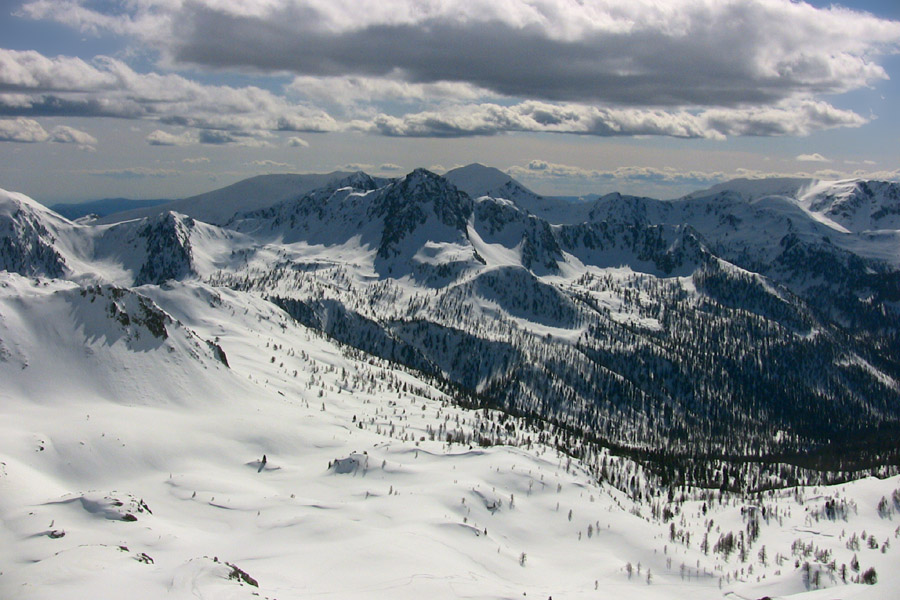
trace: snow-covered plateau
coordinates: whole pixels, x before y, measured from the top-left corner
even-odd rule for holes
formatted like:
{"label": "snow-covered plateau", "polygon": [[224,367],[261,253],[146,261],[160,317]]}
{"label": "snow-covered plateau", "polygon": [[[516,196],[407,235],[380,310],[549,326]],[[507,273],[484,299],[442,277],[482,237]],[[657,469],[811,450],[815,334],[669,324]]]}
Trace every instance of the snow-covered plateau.
{"label": "snow-covered plateau", "polygon": [[613,195],[582,206],[540,197],[494,170],[474,164],[442,178],[420,169],[399,180],[377,180],[360,173],[274,179],[240,208],[253,187],[246,184],[125,217],[73,223],[19,193],[0,193],[0,598],[393,598],[878,599],[900,597],[900,481],[896,432],[900,429],[899,287],[898,186],[876,182],[740,181],[669,202]]}

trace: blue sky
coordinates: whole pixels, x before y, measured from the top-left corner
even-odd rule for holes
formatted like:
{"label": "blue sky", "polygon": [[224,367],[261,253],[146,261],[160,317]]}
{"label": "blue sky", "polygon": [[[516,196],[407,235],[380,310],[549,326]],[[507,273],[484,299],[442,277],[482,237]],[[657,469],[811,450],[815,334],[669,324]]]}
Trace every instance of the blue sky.
{"label": "blue sky", "polygon": [[900,6],[895,0],[861,0],[840,5],[769,0],[705,2],[700,0],[575,2],[570,0],[481,0],[429,2],[406,0],[216,0],[12,0],[0,12],[0,186],[49,202],[124,196],[139,198],[184,197],[262,173],[358,169],[392,177],[421,166],[441,171],[475,161],[501,168],[539,192],[562,194],[624,192],[673,197],[732,177],[782,176],[900,178]]}

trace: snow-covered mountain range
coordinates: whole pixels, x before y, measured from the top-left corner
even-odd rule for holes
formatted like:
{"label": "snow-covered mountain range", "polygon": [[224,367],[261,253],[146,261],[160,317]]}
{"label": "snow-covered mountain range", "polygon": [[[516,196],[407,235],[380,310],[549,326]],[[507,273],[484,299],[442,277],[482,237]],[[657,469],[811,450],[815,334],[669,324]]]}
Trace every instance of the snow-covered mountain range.
{"label": "snow-covered mountain range", "polygon": [[594,597],[599,593],[638,598],[784,596],[840,586],[846,596],[878,598],[900,586],[892,571],[900,486],[896,473],[900,411],[900,185],[868,181],[736,180],[670,202],[612,194],[581,204],[539,196],[496,169],[474,164],[440,176],[422,169],[392,180],[360,173],[262,176],[196,197],[76,224],[20,194],[0,190],[0,519],[0,594],[4,597],[115,597],[125,584],[136,597],[375,597]]}

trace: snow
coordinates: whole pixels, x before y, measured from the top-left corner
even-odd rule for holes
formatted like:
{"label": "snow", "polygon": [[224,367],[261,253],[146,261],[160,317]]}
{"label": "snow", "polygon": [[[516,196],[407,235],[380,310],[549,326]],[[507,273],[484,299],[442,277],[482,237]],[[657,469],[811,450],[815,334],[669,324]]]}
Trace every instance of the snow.
{"label": "snow", "polygon": [[[330,342],[294,323],[269,304],[244,294],[187,282],[139,289],[184,325],[169,328],[171,346],[130,348],[117,323],[96,312],[79,327],[66,317],[101,301],[81,297],[74,285],[3,274],[0,339],[30,360],[27,368],[11,357],[0,364],[4,385],[0,393],[0,596],[21,598],[116,597],[125,588],[131,598],[250,598],[255,591],[264,597],[305,598],[328,594],[340,598],[521,597],[595,598],[598,593],[623,598],[821,597],[806,589],[792,559],[777,570],[773,563],[719,589],[719,576],[743,567],[733,555],[726,563],[697,549],[706,517],[725,529],[742,527],[740,505],[728,501],[700,517],[698,500],[685,502],[682,514],[694,540],[690,547],[669,541],[667,524],[648,518],[648,509],[606,484],[598,484],[575,462],[545,446],[473,448],[430,440],[428,429],[474,416],[447,403],[445,395],[405,372],[348,358]],[[897,515],[880,519],[874,512],[878,499],[900,486],[896,479],[865,480],[831,489],[800,491],[806,498],[799,505],[788,491],[770,502],[791,513],[763,528],[758,544],[790,556],[790,544],[797,538],[832,548],[839,565],[852,557],[844,545],[851,531],[866,531],[893,542]],[[892,568],[899,541],[886,552],[858,550],[863,567],[875,565],[882,581],[875,587],[838,584],[841,597],[881,598],[899,586]],[[844,521],[814,521],[809,514],[826,493],[855,501],[859,511]],[[230,370],[203,356],[190,340],[216,338],[226,350]],[[250,575],[260,588],[228,577],[235,572],[228,562]],[[353,382],[377,374],[374,388]],[[624,568],[628,562],[643,569],[629,578]],[[418,391],[398,391],[399,382],[413,383]],[[269,460],[258,473],[263,453]]]}
{"label": "snow", "polygon": [[486,262],[490,266],[521,266],[521,253],[517,247],[510,247],[506,246],[501,243],[492,243],[486,242],[475,228],[471,222],[467,230],[469,241],[478,253]]}
{"label": "snow", "polygon": [[[40,213],[53,225],[71,271],[69,280],[0,274],[0,598],[60,598],[273,598],[592,598],[679,599],[789,597],[804,600],[839,597],[873,599],[899,596],[900,505],[878,514],[879,499],[900,488],[900,478],[862,480],[838,486],[777,491],[756,499],[778,516],[760,521],[760,536],[746,561],[700,549],[701,538],[746,530],[749,499],[690,489],[669,523],[651,515],[652,502],[668,505],[663,497],[634,500],[551,446],[535,443],[486,447],[445,441],[449,432],[473,433],[479,418],[496,424],[498,414],[463,409],[421,375],[371,357],[360,356],[290,319],[283,311],[252,293],[214,287],[199,277],[128,289],[147,252],[133,238],[139,221],[92,227]],[[436,224],[432,214],[422,230],[401,240],[396,261],[438,266],[467,261],[469,268],[450,291],[470,294],[473,318],[494,312],[524,331],[575,343],[582,330],[577,323],[559,322],[526,306],[510,309],[502,294],[515,298],[526,285],[571,303],[567,288],[583,276],[587,295],[615,322],[658,331],[661,322],[641,312],[640,267],[625,249],[608,251],[601,257],[563,255],[558,273],[539,276],[523,268],[520,243],[510,231],[482,236],[471,219],[465,232]],[[202,277],[238,267],[268,270],[276,263],[345,269],[343,279],[303,278],[321,299],[376,280],[376,226],[353,218],[337,225],[328,221],[307,240],[286,229],[270,231],[264,241],[242,233],[197,221],[189,231],[194,265]],[[813,590],[794,561],[816,561],[791,550],[796,540],[829,551],[838,566],[857,555],[863,569],[877,568],[878,586],[846,584],[820,564],[822,590]],[[748,209],[793,219],[807,214],[840,236],[853,235],[825,222],[821,213],[786,196],[797,182],[763,184],[747,183]],[[423,288],[407,273],[382,286],[398,307]],[[590,277],[603,275],[621,283],[634,282],[628,304],[618,292],[590,287]],[[328,200],[357,210],[367,195],[345,188]],[[821,516],[827,499],[839,499],[851,507],[840,519]],[[470,185],[495,184],[498,175],[466,167]],[[852,534],[872,534],[880,547],[849,549]],[[640,465],[611,455],[621,472],[642,478]],[[26,197],[3,192],[0,210],[11,210],[12,200],[33,208]],[[692,541],[670,540],[671,523]],[[697,294],[690,276],[678,276],[676,282]],[[271,292],[288,291],[295,282],[284,281]],[[874,372],[872,365],[855,356],[851,362]],[[235,209],[236,194],[220,216]],[[770,558],[756,559],[762,545]],[[213,348],[224,350],[227,367]],[[713,231],[717,216],[704,222]],[[487,263],[474,263],[473,250]]]}

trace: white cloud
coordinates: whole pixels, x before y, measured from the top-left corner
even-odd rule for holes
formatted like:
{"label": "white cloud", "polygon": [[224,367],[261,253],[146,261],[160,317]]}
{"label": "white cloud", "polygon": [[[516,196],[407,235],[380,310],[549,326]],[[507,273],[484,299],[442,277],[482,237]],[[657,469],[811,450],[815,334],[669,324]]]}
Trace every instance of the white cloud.
{"label": "white cloud", "polygon": [[351,126],[362,130],[397,137],[456,137],[526,131],[604,136],[627,136],[650,135],[689,138],[723,139],[731,135],[773,136],[780,135],[807,135],[815,131],[837,127],[860,126],[867,120],[852,111],[837,109],[823,102],[805,100],[764,108],[714,109],[697,111],[629,108],[625,109],[600,108],[579,104],[556,104],[528,101],[510,106],[488,103],[469,105],[455,105],[399,116],[379,114],[370,121],[356,120]]}
{"label": "white cloud", "polygon": [[0,141],[26,143],[34,143],[48,141],[49,135],[45,129],[35,120],[23,118],[5,119],[0,120]]}
{"label": "white cloud", "polygon": [[[0,90],[9,89],[16,93],[0,94],[0,115],[106,117],[155,120],[162,123],[193,128],[233,132],[235,137],[245,137],[249,132],[259,137],[271,131],[330,131],[338,128],[336,121],[324,111],[303,103],[295,103],[261,88],[250,86],[240,88],[200,84],[177,74],[137,73],[122,61],[104,56],[96,57],[90,64],[76,58],[65,57],[47,58],[36,52],[0,49]],[[157,136],[155,143],[171,145],[173,139]]]}
{"label": "white cloud", "polygon": [[[900,24],[838,7],[822,8],[788,0],[751,0],[711,2],[707,0],[608,0],[604,2],[572,2],[568,0],[446,0],[434,3],[417,0],[288,0],[195,2],[178,0],[131,0],[108,12],[74,0],[30,0],[19,13],[36,19],[52,19],[88,32],[107,31],[130,36],[163,53],[166,64],[245,69],[327,79],[306,81],[309,95],[334,97],[339,88],[355,96],[407,98],[441,93],[421,86],[463,84],[449,94],[467,93],[465,87],[490,90],[494,95],[550,101],[655,106],[719,106],[764,105],[792,98],[858,89],[888,76],[875,59],[899,48]],[[352,84],[339,81],[344,76],[357,78]]]}
{"label": "white cloud", "polygon": [[369,164],[365,163],[350,163],[342,166],[341,169],[347,171],[361,171],[365,172],[373,169],[374,165]]}
{"label": "white cloud", "polygon": [[378,115],[369,122],[358,120],[352,124],[357,128],[390,136],[421,137],[455,137],[527,131],[609,136],[624,135],[664,135],[678,137],[719,137],[715,131],[705,129],[702,121],[686,111],[669,112],[661,110],[627,109],[604,109],[583,105],[562,105],[531,101],[527,101],[511,106],[490,103],[448,106],[433,110],[407,114],[400,117],[383,114]]}
{"label": "white cloud", "polygon": [[83,32],[95,35],[105,30],[117,34],[151,38],[155,35],[165,35],[165,31],[171,27],[169,20],[172,16],[172,10],[180,9],[181,0],[131,0],[121,9],[112,14],[105,14],[98,10],[84,6],[80,0],[36,0],[25,3],[15,14],[36,19],[49,18],[78,29]]}
{"label": "white cloud", "polygon": [[[900,50],[900,23],[836,7],[820,8],[788,0],[668,0],[609,0],[601,3],[564,0],[440,0],[261,0],[255,1],[131,0],[114,4],[76,0],[27,0],[16,14],[29,18],[54,20],[90,34],[109,32],[135,40],[134,52],[159,51],[159,72],[140,73],[116,57],[49,57],[35,51],[0,50],[0,116],[32,119],[43,117],[108,117],[145,120],[186,131],[175,135],[158,128],[145,139],[157,147],[198,144],[268,146],[276,133],[359,131],[394,137],[463,137],[528,132],[605,136],[657,136],[716,139],[738,136],[803,136],[825,129],[862,126],[873,118],[831,105],[821,96],[858,89],[888,77],[878,57]],[[283,89],[204,84],[183,74],[206,68],[223,73],[272,74],[290,81]],[[7,123],[7,137],[40,137],[40,132]],[[289,137],[288,147],[309,147],[302,137]]]}
{"label": "white cloud", "polygon": [[188,158],[182,159],[182,162],[186,164],[196,164],[211,163],[210,159],[206,157],[195,157],[193,158]]}
{"label": "white cloud", "polygon": [[867,123],[868,119],[850,110],[839,109],[825,102],[808,99],[801,99],[770,106],[755,107],[744,109],[711,109],[703,114],[708,125],[723,135],[740,136],[777,136],[781,135],[804,136],[819,130],[841,127],[858,127]]}
{"label": "white cloud", "polygon": [[51,141],[62,143],[71,143],[88,146],[93,146],[97,144],[97,139],[85,132],[66,126],[61,125],[54,128],[51,135]]}
{"label": "white cloud", "polygon": [[173,134],[160,130],[155,130],[145,138],[150,145],[159,146],[180,146],[189,145],[197,143],[196,137],[189,133]]}
{"label": "white cloud", "polygon": [[271,145],[261,137],[266,137],[266,132],[248,132],[237,130],[233,131],[214,129],[201,129],[196,131],[188,131],[178,134],[169,133],[162,130],[155,130],[145,138],[150,145],[157,146],[185,146],[198,144],[215,145],[237,145],[255,147],[262,147]]}
{"label": "white cloud", "polygon": [[97,139],[87,133],[68,126],[61,125],[54,128],[50,135],[50,141],[60,143],[68,143],[77,144],[79,148],[93,151],[98,143]]}
{"label": "white cloud", "polygon": [[93,150],[98,142],[96,138],[85,132],[64,125],[56,126],[48,133],[40,123],[32,119],[19,117],[15,119],[0,119],[0,142],[36,143],[45,142],[51,142],[67,144],[75,144],[82,149]]}
{"label": "white cloud", "polygon": [[392,172],[402,171],[403,167],[399,165],[392,163],[384,163],[378,166],[378,170],[383,172],[387,171]]}
{"label": "white cloud", "polygon": [[396,73],[391,77],[371,77],[343,76],[333,77],[297,76],[287,88],[291,93],[316,101],[337,104],[351,104],[389,101],[410,102],[439,101],[444,100],[470,101],[495,95],[487,90],[464,82],[455,82],[441,81],[430,83],[412,83],[403,80],[401,73]]}
{"label": "white cloud", "polygon": [[247,164],[254,166],[270,168],[277,168],[281,169],[285,168],[289,168],[292,166],[286,163],[266,159],[262,160],[257,160],[251,161]]}
{"label": "white cloud", "polygon": [[822,155],[818,153],[813,153],[811,154],[801,154],[796,156],[795,160],[802,162],[832,162],[831,160]]}

